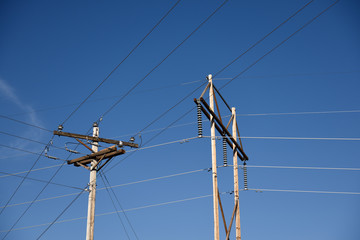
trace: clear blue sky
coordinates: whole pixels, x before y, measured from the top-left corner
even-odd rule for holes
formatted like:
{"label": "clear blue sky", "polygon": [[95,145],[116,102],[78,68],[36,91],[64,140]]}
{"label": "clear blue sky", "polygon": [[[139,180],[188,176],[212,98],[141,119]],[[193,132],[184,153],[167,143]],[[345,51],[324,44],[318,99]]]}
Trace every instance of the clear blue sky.
{"label": "clear blue sky", "polygon": [[[228,103],[237,109],[239,126],[245,151],[249,157],[248,182],[250,189],[266,189],[360,193],[360,170],[349,170],[257,168],[253,166],[281,166],[347,168],[359,168],[360,130],[359,80],[360,46],[360,4],[354,0],[342,0],[221,90]],[[53,131],[126,56],[177,1],[4,1],[0,3],[0,54],[1,148],[0,205],[4,206],[23,179],[3,173],[17,173],[29,170],[38,156],[15,148],[39,154],[45,146],[19,137],[46,143],[52,138],[52,133],[5,118],[8,117]],[[125,210],[138,239],[213,239],[213,229],[211,173],[199,170],[211,167],[210,138],[194,139],[184,143],[172,142],[197,136],[196,111],[187,115],[146,145],[154,147],[139,151],[124,160],[129,154],[113,159],[108,166],[107,178],[113,186],[181,173],[187,174],[112,188]],[[206,75],[216,73],[308,2],[303,0],[281,1],[240,1],[230,0],[125,98],[104,117],[100,125],[100,136],[126,141],[160,115],[206,81]],[[303,239],[352,240],[360,239],[360,195],[261,191],[248,190],[240,192],[240,204],[242,235],[244,240],[266,239],[289,240]],[[85,134],[96,120],[161,61],[223,2],[213,0],[182,0],[136,50],[64,125],[64,131]],[[5,239],[36,239],[75,197],[81,190],[50,184],[24,216]],[[315,0],[302,11],[215,78],[214,82],[219,88],[244,70],[335,1],[329,0]],[[85,239],[87,194],[83,193],[44,235],[41,239]],[[95,232],[95,239],[128,239],[106,190],[99,190],[97,194]],[[46,183],[26,179],[0,217],[0,237],[4,238],[7,232],[41,190]],[[193,99],[201,94],[201,88],[142,133],[142,139],[136,136],[136,143],[148,141],[194,106]],[[83,189],[88,184],[89,172],[84,169],[64,164],[52,181]],[[42,156],[28,177],[47,181],[54,175],[62,161],[50,159]],[[71,139],[55,137],[48,154],[65,160],[70,154],[62,149]],[[232,168],[219,168],[219,192],[232,191]],[[229,224],[233,206],[233,195],[224,193],[221,197]],[[130,239],[136,239],[124,215],[120,214]],[[218,165],[222,165],[221,141],[218,141]],[[204,120],[204,135],[210,135],[209,124]],[[104,184],[99,176],[98,189],[103,188]],[[221,238],[226,238],[221,224]],[[81,153],[87,153],[87,149],[79,147]],[[240,171],[240,188],[244,187]]]}

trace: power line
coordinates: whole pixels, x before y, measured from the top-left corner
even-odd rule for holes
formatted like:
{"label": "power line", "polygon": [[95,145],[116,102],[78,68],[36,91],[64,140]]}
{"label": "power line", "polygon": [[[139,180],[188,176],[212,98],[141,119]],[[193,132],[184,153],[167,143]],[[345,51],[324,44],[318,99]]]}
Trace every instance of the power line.
{"label": "power line", "polygon": [[65,208],[54,220],[54,221],[50,223],[50,224],[40,235],[37,239],[37,240],[41,238],[49,229],[63,214],[67,211],[70,207],[80,196],[85,190],[85,187]]}
{"label": "power line", "polygon": [[[269,36],[280,27],[288,21],[298,13],[300,12],[313,1],[314,0],[312,0],[287,19],[284,21],[261,39],[249,48],[243,53],[240,55],[234,60],[229,64],[227,65],[216,74],[218,74],[223,71],[240,58],[265,39]],[[187,95],[173,106],[156,118],[146,126],[146,127],[139,131],[140,132],[144,131],[146,129],[153,124],[163,117],[170,111],[177,106],[182,102],[189,96],[193,94],[195,92],[201,87],[207,83],[203,83],[197,88],[189,94]]]}
{"label": "power line", "polygon": [[263,41],[273,33],[277,30],[294,17],[309,5],[315,0],[311,0],[301,8],[298,10],[284,21],[277,26],[271,31],[255,43],[251,46],[245,51],[224,67],[216,73],[215,72],[214,77],[218,75],[230,66],[244,55],[259,44]]}
{"label": "power line", "polygon": [[37,128],[44,131],[51,132],[52,134],[52,131],[36,125],[24,122],[25,121],[21,121],[13,118],[7,117],[9,116],[0,115],[0,117],[6,119],[22,124],[36,128]]}
{"label": "power line", "polygon": [[[340,141],[360,141],[360,138],[343,138],[345,137],[339,138],[334,137],[332,138],[326,137],[321,138],[317,137],[257,137],[245,136],[240,137],[243,139],[263,139],[268,140],[266,139],[273,140],[321,140]],[[211,138],[211,136],[202,136],[202,138]],[[222,137],[223,136],[218,136],[215,138],[221,139]]]}
{"label": "power line", "polygon": [[[175,3],[175,4],[166,14],[153,28],[138,44],[128,55],[121,63],[117,65],[117,66],[98,86],[72,113],[67,117],[63,123],[64,124],[87,100],[111,75],[131,54],[146,38],[161,22],[172,10],[180,1],[180,0]],[[15,223],[12,227],[13,228],[26,212],[29,209],[28,207],[25,211]],[[63,166],[60,166],[60,167],[50,180],[51,182],[51,180],[61,168]],[[4,116],[1,117],[9,119],[15,121],[17,120]],[[39,194],[37,197],[38,197],[47,186],[50,183],[48,183]],[[16,121],[30,126],[32,126],[31,124],[27,124],[23,122],[19,121]],[[5,239],[9,232],[8,232],[3,239]],[[17,189],[21,186],[22,182],[18,187]],[[22,180],[24,181],[27,176]],[[52,131],[48,130],[46,130],[50,132]],[[38,162],[36,161],[34,165]],[[32,170],[30,168],[30,170],[28,173]],[[30,205],[29,207],[32,205],[30,203]],[[39,156],[40,157],[42,154]]]}
{"label": "power line", "polygon": [[127,96],[142,82],[154,71],[169,57],[182,45],[195,33],[217,12],[229,1],[227,0],[226,0],[217,8],[202,22],[179,44],[162,60],[153,68],[140,80],[128,91],[118,100],[106,111],[102,115],[100,118],[101,119],[111,111]]}
{"label": "power line", "polygon": [[[144,146],[150,142],[161,134],[165,131],[170,127],[176,123],[185,116],[190,113],[193,109],[192,107],[190,110],[168,125],[167,127],[155,135],[143,144],[143,146]],[[128,158],[129,157],[133,155],[133,154],[137,152],[138,151],[133,151],[110,168],[105,172],[107,172],[114,168],[114,167],[118,165]],[[135,150],[139,150],[143,148],[139,148]],[[104,171],[106,168],[105,166],[105,168]],[[107,166],[109,166],[108,164]]]}
{"label": "power line", "polygon": [[[31,180],[39,182],[43,182],[45,183],[48,181],[39,179],[27,177],[16,175],[18,174],[13,174],[1,171],[0,172],[2,174],[6,174],[6,176],[11,176],[26,179],[24,178]],[[60,186],[74,189],[78,189],[82,190],[82,188],[72,186],[58,183],[52,182],[50,182],[50,184]]]}
{"label": "power line", "polygon": [[360,141],[360,138],[334,138],[336,137],[330,138],[325,138],[307,137],[250,137],[244,136],[240,138],[247,139],[263,139],[280,140],[322,140],[339,141]]}
{"label": "power line", "polygon": [[[360,168],[347,168],[323,167],[319,167],[295,166],[271,166],[249,165],[247,163],[246,167],[255,168],[260,168],[279,169],[295,169],[314,170],[335,170],[352,171],[360,171]],[[238,165],[238,167],[243,168],[243,165]],[[231,166],[233,165],[229,165],[227,166]]]}
{"label": "power line", "polygon": [[[146,205],[138,207],[123,210],[127,212],[138,210],[147,208],[161,206],[179,203],[194,200],[211,197],[212,196],[210,193],[209,195],[205,195],[194,197],[171,201],[155,204]],[[15,231],[33,228],[45,226],[46,226],[52,223],[43,223],[45,224],[41,224],[29,226],[13,229],[10,231]],[[76,218],[68,219],[64,220],[55,222],[53,223],[60,223],[69,222],[73,221],[86,219],[86,217],[80,217]],[[109,215],[117,213],[114,210],[113,212],[109,212],[95,215],[97,217]],[[0,230],[0,232],[5,232],[9,230],[7,230]],[[221,194],[225,194],[229,192],[222,192],[224,193],[219,193]]]}
{"label": "power line", "polygon": [[[249,66],[243,71],[234,78],[229,81],[222,87],[224,87],[230,83],[232,81],[247,71],[254,66],[259,62],[266,56],[272,52],[284,43],[295,34],[292,34],[292,35],[283,41],[274,48],[269,51]],[[150,141],[152,140],[172,126],[174,124],[187,115],[196,107],[194,107],[173,122],[164,129],[158,134],[151,138]],[[313,20],[304,25],[295,32],[295,33],[299,31],[308,25],[323,13],[322,11],[322,13],[314,18],[313,19]],[[119,164],[127,158],[131,156],[133,154],[129,154],[119,162],[109,169],[108,171],[115,167],[115,166]],[[169,110],[167,110],[167,111],[148,125],[147,127],[157,121],[165,115]],[[237,60],[243,56],[244,54],[243,52],[240,56],[235,59]],[[180,103],[176,103],[171,109],[172,109]],[[224,69],[231,65],[231,64],[226,67],[222,69]],[[245,51],[246,53],[249,51]],[[328,8],[325,10],[326,11]],[[287,21],[289,20],[284,20]]]}
{"label": "power line", "polygon": [[[280,140],[322,140],[341,141],[360,141],[360,138],[320,138],[300,137],[258,137],[244,136],[243,139],[259,139]],[[131,152],[144,150],[152,148],[159,147],[171,144],[178,143],[184,143],[190,141],[190,140],[199,139],[198,137],[191,137],[189,138],[184,138],[177,140],[170,141],[150,146],[146,147],[139,148],[138,150],[130,150],[127,152]],[[21,171],[23,172],[12,173],[8,173],[4,175],[0,176],[0,178],[16,175],[28,172],[29,171]],[[38,171],[56,167],[60,166],[62,165],[52,165],[54,166],[43,167],[45,168],[34,169],[31,171]],[[210,136],[203,136],[203,138],[210,138]],[[216,137],[221,139],[221,136]],[[165,129],[167,128],[163,128],[161,129]]]}
{"label": "power line", "polygon": [[[106,183],[104,178],[102,172],[99,172],[100,176],[101,177],[104,184],[106,188],[106,190],[108,194],[114,208],[117,214],[119,221],[120,221],[125,233],[126,233],[128,239],[130,239],[129,235],[122,220],[118,210],[112,197],[108,187],[108,184]],[[114,192],[112,188],[111,190],[113,191],[113,195],[116,197],[115,193]],[[119,204],[119,200],[118,203],[121,209],[122,209],[122,207],[120,203]],[[136,233],[135,236],[136,234],[136,238],[138,239]],[[135,233],[135,230],[134,232]]]}
{"label": "power line", "polygon": [[[42,189],[37,195],[34,199],[15,222],[10,229],[5,235],[2,239],[4,240],[8,235],[11,231],[17,224],[31,207],[33,204],[39,197],[42,193],[47,187],[53,179],[65,164],[64,162],[64,164],[60,166],[57,170],[52,176]],[[26,178],[24,178],[20,185],[18,186],[21,186],[21,185],[25,179]],[[3,211],[6,207],[6,206],[1,210]],[[18,189],[20,187],[16,188]]]}
{"label": "power line", "polygon": [[[157,177],[142,180],[126,183],[110,186],[112,185],[106,186],[107,187],[97,189],[98,191],[110,188],[110,189],[115,188],[127,186],[136,184],[148,182],[152,181],[165,179],[174,177],[186,175],[201,172],[206,172],[210,169],[208,168],[202,168],[204,169],[199,169],[173,174]],[[247,165],[247,167],[254,168],[259,168],[280,169],[294,169],[315,170],[331,170],[352,171],[360,171],[360,168],[349,168],[327,167],[323,167],[305,166],[299,167],[301,166],[274,166],[266,165],[268,166],[251,165]],[[69,196],[76,195],[76,193],[72,193],[74,194],[69,194],[52,197],[43,199],[37,200],[37,202],[55,199]],[[31,203],[29,202],[23,202],[25,203],[21,203],[10,205],[8,207],[26,204]],[[241,168],[244,166],[240,165],[238,166]],[[228,165],[229,167],[233,165]],[[221,167],[223,166],[218,166]]]}
{"label": "power line", "polygon": [[[111,188],[110,189],[114,188],[127,186],[141,183],[153,181],[158,180],[165,179],[173,177],[196,173],[210,170],[207,168],[205,169],[201,169],[184,172],[158,177],[151,178],[137,181],[111,186],[106,187],[102,188],[98,188],[97,191],[104,190],[107,188]],[[51,197],[37,200],[34,202],[37,202],[51,200],[66,197],[75,195],[78,193],[71,193],[73,194],[68,194]],[[24,203],[20,203],[9,205],[8,207],[16,206],[21,205],[28,204],[32,202],[22,202]]]}
{"label": "power line", "polygon": [[[360,192],[343,192],[325,191],[321,191],[299,190],[292,190],[270,189],[254,189],[253,188],[246,190],[240,189],[240,191],[244,193],[248,191],[259,191],[257,192],[265,191],[282,192],[305,193],[310,193],[331,194],[354,195],[360,195]],[[123,210],[127,212],[144,209],[148,208],[161,206],[179,203],[189,201],[212,197],[212,194],[207,194],[209,195],[204,195],[195,197],[182,199],[178,200],[165,202],[156,204],[151,204],[133,208]],[[44,226],[51,224],[52,223],[43,223],[45,224],[41,224],[29,226],[13,229],[11,231],[23,230],[26,229],[39,227]],[[76,218],[68,219],[64,220],[55,222],[53,223],[62,223],[86,219],[86,217],[80,217]],[[111,212],[110,212],[98,214],[95,216],[97,217],[115,214],[117,212],[115,211]],[[229,194],[231,192],[222,192],[221,195],[225,194]],[[1,230],[0,232],[5,232],[9,230],[7,230]]]}
{"label": "power line", "polygon": [[[39,141],[27,138],[20,136],[5,132],[1,131],[0,130],[0,134],[6,135],[17,138],[32,142],[47,146],[48,144],[49,143],[44,143]],[[68,149],[61,147],[56,146],[51,144],[51,148],[52,147],[63,150],[68,151]],[[23,150],[21,151],[25,151],[27,150]],[[79,154],[81,153],[79,152],[78,152]],[[27,152],[30,153],[32,152]],[[32,153],[35,154],[37,153]],[[19,150],[18,148],[17,150]]]}
{"label": "power line", "polygon": [[[111,190],[112,191],[114,196],[115,196],[115,198],[117,201],[120,207],[123,212],[125,217],[133,232],[137,240],[138,239],[139,239],[137,234],[134,229],[134,228],[129,219],[121,204],[120,203],[119,199],[118,198],[113,189],[112,187]],[[105,174],[104,172],[103,176],[104,175],[106,182],[107,180],[108,186],[112,186],[111,185],[108,179]]]}
{"label": "power line", "polygon": [[[336,72],[322,72],[304,73],[299,73],[281,74],[269,75],[245,76],[241,78],[243,79],[253,79],[264,78],[283,77],[303,76],[324,75],[329,75],[340,74],[359,73],[360,71],[340,71]],[[216,80],[228,80],[232,78],[214,78],[213,81]]]}
{"label": "power line", "polygon": [[[284,113],[286,112],[280,113],[251,113],[237,114],[237,116],[277,116],[296,115],[302,115],[321,114],[329,114],[348,113],[360,113],[360,110],[343,110],[339,111],[325,111],[305,112],[290,112]],[[197,122],[188,122],[190,123],[186,123],[172,126],[171,128],[183,127],[184,126],[197,124]],[[140,130],[141,134],[159,131],[164,129],[167,127],[153,129],[146,131]],[[119,138],[127,136],[133,136],[139,133],[140,132],[136,133],[126,134],[124,135],[112,137],[113,138]],[[226,118],[231,116],[229,115],[225,116],[221,118]]]}
{"label": "power line", "polygon": [[[309,21],[303,25],[293,33],[284,40],[278,44],[251,64],[241,72],[230,80],[219,89],[221,89],[225,87],[229,84],[234,80],[243,74],[254,66],[258,63],[264,58],[275,50],[291,38],[297,33],[299,32],[327,11],[339,1],[337,0]],[[174,124],[190,113],[195,107],[194,107],[174,121],[158,134],[157,134],[152,138],[148,141],[148,142],[152,140],[158,136]],[[116,164],[109,169],[108,170],[108,171],[115,167],[117,165],[124,161],[124,160],[132,155],[131,153],[124,158]],[[243,53],[242,55],[239,56],[243,56]],[[134,153],[137,151],[133,152]]]}
{"label": "power line", "polygon": [[[33,164],[30,168],[30,169],[26,174],[25,176],[21,181],[15,190],[6,203],[4,208],[0,211],[0,215],[1,215],[11,201],[18,191],[24,182],[26,178],[27,178],[31,171],[33,169],[40,159],[40,158],[45,151],[47,146],[45,146],[41,153],[37,158]],[[48,144],[49,146],[52,142],[52,140],[54,137],[53,135],[52,137]],[[3,238],[4,240],[7,235],[6,233],[6,236]],[[4,145],[0,144],[2,145],[0,146],[6,146]],[[30,151],[25,151],[28,152]]]}
{"label": "power line", "polygon": [[153,27],[141,40],[129,53],[117,66],[113,69],[97,87],[88,95],[68,117],[63,121],[62,125],[64,125],[75,112],[94,94],[108,79],[120,66],[141,44],[156,28],[169,14],[178,4],[181,0],[178,0],[167,12]]}
{"label": "power line", "polygon": [[1,147],[3,147],[19,151],[24,152],[35,155],[41,156],[41,154],[39,153],[37,153],[23,149],[19,148],[6,145],[0,144]]}
{"label": "power line", "polygon": [[274,47],[269,51],[246,68],[245,69],[230,80],[219,89],[221,89],[225,87],[229,84],[247,71],[255,65],[264,58],[275,50],[286,42],[299,32],[302,30],[314,21],[319,17],[326,12],[332,7],[340,1],[338,0],[336,0],[336,1],[318,14],[310,20],[303,25],[290,35]]}
{"label": "power line", "polygon": [[[41,153],[38,153],[34,152],[19,148],[15,147],[13,147],[6,145],[0,144],[1,147],[5,147],[11,149],[23,152],[35,155],[38,155],[39,157],[43,156],[43,154],[45,151],[45,149],[47,149],[49,145],[48,143],[45,148]],[[53,160],[67,161],[67,160],[59,158],[57,158]]]}
{"label": "power line", "polygon": [[[61,166],[63,164],[57,164],[59,165],[55,165],[46,167],[39,168],[37,169],[33,169],[32,172],[37,171],[45,170],[48,169]],[[11,173],[3,175],[0,176],[0,178],[6,177],[8,176],[17,175],[29,172],[30,171],[21,171],[23,172]]]}
{"label": "power line", "polygon": [[325,191],[321,191],[303,190],[291,190],[273,189],[254,189],[250,188],[247,190],[254,191],[262,191],[279,192],[285,192],[302,193],[311,193],[328,194],[337,194],[354,195],[360,195],[360,192],[343,192]]}
{"label": "power line", "polygon": [[[321,75],[342,74],[355,73],[359,73],[360,71],[340,71],[336,72],[322,72],[304,73],[282,74],[271,75],[251,76],[244,76],[240,78],[242,79],[253,79],[264,78],[279,77],[304,76]],[[61,105],[46,107],[32,110],[34,111],[21,112],[9,115],[9,117],[38,112],[47,111],[57,109],[74,106],[75,106],[81,103],[76,102],[78,103],[73,103]],[[180,86],[183,86],[192,84],[200,82],[202,82],[205,80],[193,80],[195,81],[183,82],[178,84],[174,84],[155,88],[145,89],[141,91],[134,93],[135,94],[139,94],[144,92],[148,92],[162,89]],[[96,98],[92,100],[88,100],[87,102],[100,101],[98,100],[112,99],[117,98],[121,95],[117,95],[115,96]],[[229,80],[233,78],[214,78],[213,76],[213,81]]]}
{"label": "power line", "polygon": [[237,116],[274,116],[291,115],[303,115],[320,114],[329,114],[346,113],[359,113],[360,111],[360,110],[343,110],[339,111],[324,111],[306,112],[296,112],[278,113],[263,113],[245,114],[237,114]]}

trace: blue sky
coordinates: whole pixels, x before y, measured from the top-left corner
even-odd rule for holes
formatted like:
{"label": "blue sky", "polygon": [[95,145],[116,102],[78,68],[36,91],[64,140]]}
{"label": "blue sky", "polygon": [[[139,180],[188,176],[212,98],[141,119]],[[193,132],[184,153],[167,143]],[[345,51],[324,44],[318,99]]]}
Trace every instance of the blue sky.
{"label": "blue sky", "polygon": [[[249,157],[248,180],[249,188],[263,191],[240,191],[240,202],[242,235],[245,240],[268,238],[285,239],[360,239],[360,195],[360,188],[359,157],[360,117],[359,94],[360,31],[359,2],[342,0],[269,54],[272,49],[334,2],[330,0],[315,0],[275,32],[214,78],[214,84],[219,88],[240,73],[244,73],[220,90],[228,103],[237,108],[238,122],[245,151]],[[185,100],[135,138],[137,143],[150,141],[144,148],[129,156],[132,150],[110,162],[105,174],[139,239],[209,239],[213,238],[212,193],[211,173],[205,170],[211,166],[210,138],[197,139],[196,110],[192,111],[163,132],[159,132],[195,106],[192,99],[200,96],[207,75],[216,73],[308,2],[303,0],[283,1],[229,1],[148,76],[143,78],[212,13],[223,1],[194,1],[182,0],[159,25],[89,99],[64,123],[64,131],[86,134],[92,125],[138,82],[145,78],[131,93],[105,115],[100,125],[100,136],[126,141],[189,94]],[[54,131],[128,54],[177,1],[0,1],[0,81],[2,173],[0,177],[1,206],[5,205],[23,178],[4,175],[29,171],[41,152],[53,133],[14,121],[9,118]],[[57,172],[52,181],[69,187],[50,184],[7,236],[7,232],[44,187],[46,183],[26,179],[0,216],[0,237],[8,239],[36,239],[88,183],[88,170],[67,165],[59,167],[63,162],[41,156],[29,178],[47,181]],[[127,236],[101,179],[98,177],[95,230],[95,239],[137,239],[122,212]],[[41,239],[80,239],[85,237],[87,196],[84,192],[44,235]],[[232,168],[219,168],[219,186],[228,223],[233,209],[233,195],[226,193],[232,190]],[[61,147],[76,147],[71,139],[55,137],[47,154],[63,159],[74,158]],[[317,167],[330,169],[268,168],[260,166]],[[221,141],[217,141],[218,166],[222,165]],[[282,190],[339,192],[323,193],[264,191]],[[204,136],[210,136],[209,124],[204,118]],[[240,169],[240,188],[244,187]],[[85,148],[78,147],[79,151],[87,153]],[[225,237],[221,224],[221,238]]]}

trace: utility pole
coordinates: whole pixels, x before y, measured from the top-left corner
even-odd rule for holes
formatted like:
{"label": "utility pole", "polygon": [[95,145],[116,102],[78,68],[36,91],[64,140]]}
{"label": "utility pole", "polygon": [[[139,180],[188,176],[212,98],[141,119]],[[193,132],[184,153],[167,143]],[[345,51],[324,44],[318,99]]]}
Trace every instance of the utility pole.
{"label": "utility pole", "polygon": [[[211,132],[211,141],[212,163],[212,168],[213,190],[213,199],[214,221],[214,240],[219,240],[219,200],[218,202],[219,197],[217,178],[217,170],[216,149],[216,143],[215,128],[215,124],[213,116],[210,116]],[[213,112],[214,110],[214,91],[212,79],[212,75],[210,73],[207,78],[209,82],[209,94],[210,108]]]}
{"label": "utility pole", "polygon": [[[235,205],[237,205],[235,218],[235,222],[236,240],[241,240],[241,236],[240,217],[239,194],[238,173],[238,157],[235,144],[233,144],[233,158],[234,178],[234,195]],[[234,139],[237,139],[237,127],[236,114],[236,110],[234,106],[232,109],[233,126],[232,124],[232,134]]]}
{"label": "utility pole", "polygon": [[[240,216],[239,201],[238,165],[238,158],[244,162],[244,189],[247,190],[247,179],[245,163],[249,158],[245,153],[242,146],[240,135],[236,119],[236,112],[235,108],[231,108],[220,93],[218,89],[214,86],[211,73],[207,77],[208,83],[201,95],[197,100],[195,97],[194,101],[197,106],[198,130],[198,136],[203,138],[202,131],[202,112],[210,122],[211,128],[211,142],[212,164],[213,197],[214,225],[214,239],[219,240],[219,205],[222,215],[226,236],[225,240],[229,240],[232,226],[235,218],[235,228],[236,240],[241,240]],[[233,149],[234,194],[235,201],[230,223],[227,226],[224,212],[221,201],[218,188],[217,164],[216,159],[216,141],[215,128],[223,139],[224,160],[223,167],[227,167],[227,146]],[[223,122],[219,105],[217,100],[217,96],[221,97],[222,102],[231,113],[231,117],[227,124]],[[203,98],[207,90],[209,90],[209,104]],[[232,122],[232,134],[228,129],[230,126]],[[215,105],[216,106],[217,114],[215,111]]]}
{"label": "utility pole", "polygon": [[[93,132],[92,136],[83,135],[74,133],[62,132],[63,127],[61,125],[58,127],[58,131],[54,131],[54,135],[69,137],[74,138],[82,145],[92,152],[90,154],[71,160],[66,161],[68,164],[72,164],[77,167],[82,167],[90,171],[90,178],[88,192],[89,190],[88,207],[87,221],[86,236],[86,240],[93,240],[94,238],[95,205],[96,193],[96,184],[97,172],[101,170],[113,157],[120,155],[125,154],[125,150],[121,148],[125,146],[135,148],[139,148],[138,144],[133,143],[134,139],[133,136],[130,140],[130,142],[125,142],[111,139],[101,138],[99,136],[99,128],[98,123],[95,122],[93,125]],[[99,142],[110,144],[116,144],[112,146],[99,151]],[[84,139],[88,141],[92,146],[91,148],[79,139]],[[69,150],[71,152],[75,152],[70,150]],[[119,148],[118,150],[117,145]]]}
{"label": "utility pole", "polygon": [[[87,223],[86,236],[86,240],[93,240],[94,238],[94,232],[95,210],[96,189],[97,167],[97,160],[93,159],[91,162],[90,172],[89,191],[88,206]],[[95,122],[93,125],[93,137],[99,137],[99,128],[97,123]],[[98,142],[94,141],[92,145],[92,150],[94,153],[98,152]]]}

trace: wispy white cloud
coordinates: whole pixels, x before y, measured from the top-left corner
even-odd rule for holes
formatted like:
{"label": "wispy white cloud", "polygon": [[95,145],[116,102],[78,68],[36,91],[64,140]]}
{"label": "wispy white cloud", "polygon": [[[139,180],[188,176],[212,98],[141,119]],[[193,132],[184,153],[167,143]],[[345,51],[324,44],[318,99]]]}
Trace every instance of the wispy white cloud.
{"label": "wispy white cloud", "polygon": [[[34,111],[33,107],[30,105],[21,100],[21,99],[18,95],[15,90],[9,83],[4,80],[0,78],[0,96],[6,100],[13,104],[18,108],[24,111],[28,112],[28,119],[27,121],[32,124],[39,126],[42,126],[42,122]],[[28,136],[32,139],[39,139],[42,133],[34,129],[29,128],[26,132],[22,133],[21,136],[26,137]],[[20,145],[25,146],[23,142],[17,141],[15,145],[19,146]]]}

